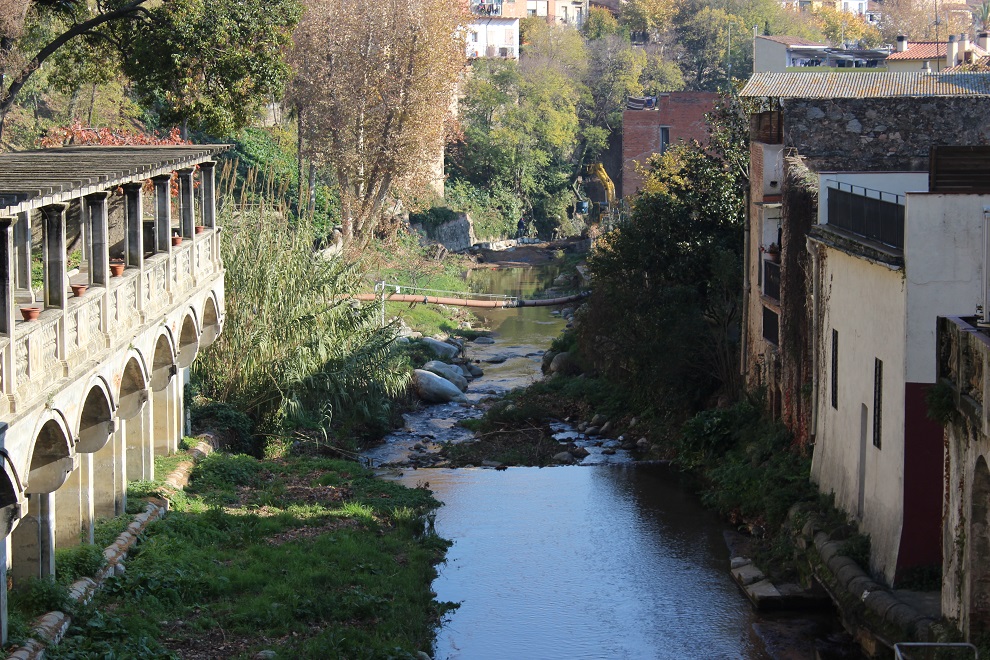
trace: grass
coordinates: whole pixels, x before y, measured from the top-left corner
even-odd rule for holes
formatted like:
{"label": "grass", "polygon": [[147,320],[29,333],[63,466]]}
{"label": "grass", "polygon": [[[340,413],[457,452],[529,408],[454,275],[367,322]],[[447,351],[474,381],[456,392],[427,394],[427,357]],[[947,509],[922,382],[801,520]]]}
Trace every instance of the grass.
{"label": "grass", "polygon": [[126,574],[111,579],[92,605],[79,612],[65,641],[46,655],[53,658],[180,657],[205,652],[225,657],[247,658],[267,648],[280,657],[406,658],[431,649],[434,627],[452,604],[434,603],[430,585],[448,543],[428,531],[423,516],[438,504],[427,491],[380,480],[356,463],[328,459],[293,457],[277,460],[261,460],[245,456],[212,454],[196,466],[186,497],[176,502],[170,515],[148,527],[145,538],[128,559]]}

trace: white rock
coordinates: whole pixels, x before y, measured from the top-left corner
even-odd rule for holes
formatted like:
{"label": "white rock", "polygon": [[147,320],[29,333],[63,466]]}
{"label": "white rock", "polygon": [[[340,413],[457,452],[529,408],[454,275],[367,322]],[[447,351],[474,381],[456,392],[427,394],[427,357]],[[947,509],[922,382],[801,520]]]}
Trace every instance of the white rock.
{"label": "white rock", "polygon": [[439,358],[451,359],[455,357],[459,354],[459,349],[453,345],[428,337],[424,337],[422,340],[423,344],[430,348]]}
{"label": "white rock", "polygon": [[451,382],[462,392],[466,391],[468,384],[467,380],[461,372],[459,367],[435,360],[423,364],[423,369],[431,372],[446,379]]}
{"label": "white rock", "polygon": [[467,402],[466,396],[450,381],[429,371],[416,369],[413,374],[413,385],[417,394],[422,400],[432,403],[443,403],[451,401],[462,402]]}

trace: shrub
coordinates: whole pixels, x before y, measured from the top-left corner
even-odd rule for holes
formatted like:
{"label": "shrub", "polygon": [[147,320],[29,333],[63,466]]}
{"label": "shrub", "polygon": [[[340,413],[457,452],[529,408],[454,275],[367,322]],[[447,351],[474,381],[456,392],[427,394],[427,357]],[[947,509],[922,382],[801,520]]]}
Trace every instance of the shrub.
{"label": "shrub", "polygon": [[81,577],[93,577],[106,563],[102,548],[93,544],[82,544],[74,547],[56,549],[55,556],[56,575],[58,582],[64,585],[70,585]]}

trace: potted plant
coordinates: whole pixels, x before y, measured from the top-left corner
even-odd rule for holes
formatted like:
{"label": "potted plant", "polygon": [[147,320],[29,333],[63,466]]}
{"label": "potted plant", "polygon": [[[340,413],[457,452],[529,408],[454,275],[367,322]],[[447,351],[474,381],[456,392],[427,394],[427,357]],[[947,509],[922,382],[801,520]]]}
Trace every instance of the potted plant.
{"label": "potted plant", "polygon": [[183,238],[179,235],[177,234],[172,236],[171,240],[172,244],[173,247],[177,247],[181,245]]}
{"label": "potted plant", "polygon": [[111,259],[109,265],[112,277],[118,277],[122,275],[125,269],[125,263],[123,259]]}
{"label": "potted plant", "polygon": [[81,297],[85,293],[88,288],[88,284],[70,284],[70,287],[75,297]]}
{"label": "potted plant", "polygon": [[37,319],[41,311],[41,307],[30,306],[25,307],[21,307],[20,310],[22,316],[25,321],[32,321]]}
{"label": "potted plant", "polygon": [[204,232],[205,230],[205,226],[203,225],[196,225],[195,228],[195,232],[196,234],[200,234]]}
{"label": "potted plant", "polygon": [[765,250],[765,253],[768,260],[775,263],[779,263],[780,259],[780,248],[775,242],[770,244]]}

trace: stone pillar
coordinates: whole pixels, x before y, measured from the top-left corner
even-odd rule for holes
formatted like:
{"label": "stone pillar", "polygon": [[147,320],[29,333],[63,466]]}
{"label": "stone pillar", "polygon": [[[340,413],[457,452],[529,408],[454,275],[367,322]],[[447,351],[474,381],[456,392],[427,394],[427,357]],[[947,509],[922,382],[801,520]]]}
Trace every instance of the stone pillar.
{"label": "stone pillar", "polygon": [[32,244],[30,212],[23,212],[18,214],[17,220],[14,226],[14,237],[16,284],[17,289],[32,292],[31,300],[33,301],[33,295],[31,277],[31,252]]}
{"label": "stone pillar", "polygon": [[22,519],[11,535],[12,555],[12,575],[15,586],[22,585],[26,579],[33,577],[43,578],[54,575],[54,525],[53,496],[49,493],[36,493],[28,495],[28,512]]}
{"label": "stone pillar", "polygon": [[56,537],[56,546],[61,547],[70,547],[78,545],[83,539],[87,523],[85,511],[89,503],[89,498],[85,496],[83,481],[82,468],[78,468],[70,473],[66,481],[54,495],[57,524],[55,531]]}
{"label": "stone pillar", "polygon": [[125,257],[127,265],[139,268],[143,267],[144,246],[143,241],[143,211],[141,189],[142,183],[128,183],[123,186],[125,197],[125,224],[126,228],[125,251]]}
{"label": "stone pillar", "polygon": [[0,217],[0,334],[9,337],[13,335],[16,302],[15,295],[15,284],[16,278],[14,262],[14,229],[13,218],[7,217]]}
{"label": "stone pillar", "polygon": [[172,452],[174,431],[173,419],[170,402],[170,396],[173,390],[172,384],[175,379],[174,376],[163,389],[153,392],[152,396],[154,431],[154,455],[166,455]]}
{"label": "stone pillar", "polygon": [[0,545],[0,646],[6,647],[8,642],[8,597],[7,588],[8,564],[10,540],[9,534]]}
{"label": "stone pillar", "polygon": [[215,179],[215,170],[216,162],[212,161],[207,161],[200,164],[202,196],[202,209],[201,209],[203,225],[208,229],[213,229],[216,225],[216,202]]}
{"label": "stone pillar", "polygon": [[194,186],[193,180],[194,170],[190,168],[178,170],[180,189],[179,199],[180,201],[180,218],[181,234],[184,239],[192,239],[195,231]]}
{"label": "stone pillar", "polygon": [[107,287],[109,280],[109,239],[107,199],[109,196],[109,192],[100,192],[87,195],[87,223],[89,227],[88,232],[92,257],[90,264],[90,285]]}
{"label": "stone pillar", "polygon": [[77,471],[80,476],[80,484],[81,538],[84,543],[94,544],[94,522],[95,518],[94,503],[94,488],[93,471],[94,455],[90,453],[80,453]]}
{"label": "stone pillar", "polygon": [[170,414],[171,436],[171,451],[174,452],[178,451],[180,443],[184,435],[184,388],[180,377],[174,377],[170,384]]}
{"label": "stone pillar", "polygon": [[99,518],[111,518],[125,511],[126,482],[121,479],[126,470],[123,448],[124,428],[125,422],[116,418],[114,431],[106,445],[93,455],[92,482],[94,517]]}
{"label": "stone pillar", "polygon": [[[126,463],[125,481],[146,480],[151,480],[148,467],[152,444],[151,431],[151,405],[147,401],[142,405],[138,414],[124,422],[125,433],[126,459],[122,462]],[[153,456],[150,456],[150,462],[153,467]]]}
{"label": "stone pillar", "polygon": [[171,175],[162,175],[151,178],[154,184],[155,204],[155,238],[157,252],[171,252],[171,211],[170,188]]}
{"label": "stone pillar", "polygon": [[65,212],[66,206],[62,204],[54,204],[42,208],[44,223],[43,259],[44,265],[44,299],[46,307],[55,307],[65,309],[68,298],[68,281],[66,263],[66,231]]}

